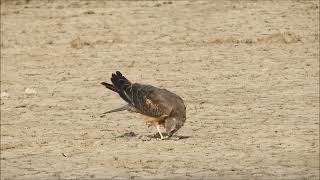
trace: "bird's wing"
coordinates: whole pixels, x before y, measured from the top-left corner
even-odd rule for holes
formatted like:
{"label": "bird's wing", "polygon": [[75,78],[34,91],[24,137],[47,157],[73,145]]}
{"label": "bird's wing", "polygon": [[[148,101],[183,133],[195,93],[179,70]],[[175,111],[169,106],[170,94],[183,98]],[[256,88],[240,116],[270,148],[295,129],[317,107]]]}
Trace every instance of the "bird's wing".
{"label": "bird's wing", "polygon": [[167,108],[169,107],[164,106],[165,98],[164,100],[163,92],[161,89],[154,87],[150,85],[145,85],[136,83],[131,85],[131,87],[127,93],[127,94],[131,94],[130,98],[133,102],[134,107],[138,110],[141,112],[139,113],[152,117],[163,117],[170,114],[170,109]]}

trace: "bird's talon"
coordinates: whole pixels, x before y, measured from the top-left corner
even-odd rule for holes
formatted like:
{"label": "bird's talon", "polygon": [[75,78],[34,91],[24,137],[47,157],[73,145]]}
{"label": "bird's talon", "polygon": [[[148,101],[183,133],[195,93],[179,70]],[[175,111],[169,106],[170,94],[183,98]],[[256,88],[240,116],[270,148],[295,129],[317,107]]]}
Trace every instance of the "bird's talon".
{"label": "bird's talon", "polygon": [[161,140],[167,140],[171,138],[167,136],[166,136],[164,137],[162,137]]}

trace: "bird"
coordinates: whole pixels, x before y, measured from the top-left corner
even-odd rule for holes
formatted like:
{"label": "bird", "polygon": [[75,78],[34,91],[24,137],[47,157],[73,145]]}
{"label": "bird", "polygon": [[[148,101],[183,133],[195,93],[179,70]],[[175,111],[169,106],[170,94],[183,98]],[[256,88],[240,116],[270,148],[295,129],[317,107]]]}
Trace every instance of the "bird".
{"label": "bird", "polygon": [[[144,119],[149,125],[154,126],[157,130],[162,140],[171,139],[173,134],[179,130],[184,124],[186,120],[186,107],[182,98],[174,93],[167,90],[168,89],[160,88],[148,84],[132,83],[120,72],[116,70],[116,73],[112,73],[111,80],[112,84],[105,82],[101,82],[102,85],[106,87],[106,88],[119,94],[119,95],[127,104],[118,108],[102,113],[105,115],[109,113],[117,112],[122,111],[126,111],[138,113],[142,115]],[[167,135],[164,137],[160,130],[160,126],[162,126],[165,128]]]}

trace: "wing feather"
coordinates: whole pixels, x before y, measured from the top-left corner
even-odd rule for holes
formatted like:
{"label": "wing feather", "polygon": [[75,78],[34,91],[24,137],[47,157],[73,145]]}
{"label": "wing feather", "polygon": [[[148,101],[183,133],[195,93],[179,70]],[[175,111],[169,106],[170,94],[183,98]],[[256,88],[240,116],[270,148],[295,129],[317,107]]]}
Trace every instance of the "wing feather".
{"label": "wing feather", "polygon": [[166,107],[162,105],[161,100],[161,93],[158,93],[160,89],[149,85],[144,85],[136,83],[132,85],[132,99],[134,103],[135,108],[139,110],[142,113],[149,116],[154,117],[160,117],[166,114],[165,109],[166,111]]}

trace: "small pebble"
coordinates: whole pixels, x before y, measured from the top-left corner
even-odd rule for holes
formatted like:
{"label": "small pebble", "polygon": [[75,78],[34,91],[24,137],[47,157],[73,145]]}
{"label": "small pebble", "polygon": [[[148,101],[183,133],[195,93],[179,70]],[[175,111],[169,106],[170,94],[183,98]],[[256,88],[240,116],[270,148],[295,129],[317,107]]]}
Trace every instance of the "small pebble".
{"label": "small pebble", "polygon": [[77,38],[71,41],[70,44],[72,48],[77,48],[77,49],[81,48],[83,44],[80,39],[80,37],[77,37]]}
{"label": "small pebble", "polygon": [[25,94],[29,95],[33,95],[38,93],[34,90],[35,89],[30,88],[26,88],[25,90]]}
{"label": "small pebble", "polygon": [[9,97],[9,94],[6,92],[1,92],[1,97]]}
{"label": "small pebble", "polygon": [[139,139],[143,141],[150,141],[152,139],[150,137],[139,135],[141,136],[138,136]]}
{"label": "small pebble", "polygon": [[95,14],[95,12],[91,10],[87,11],[85,11],[84,14]]}

